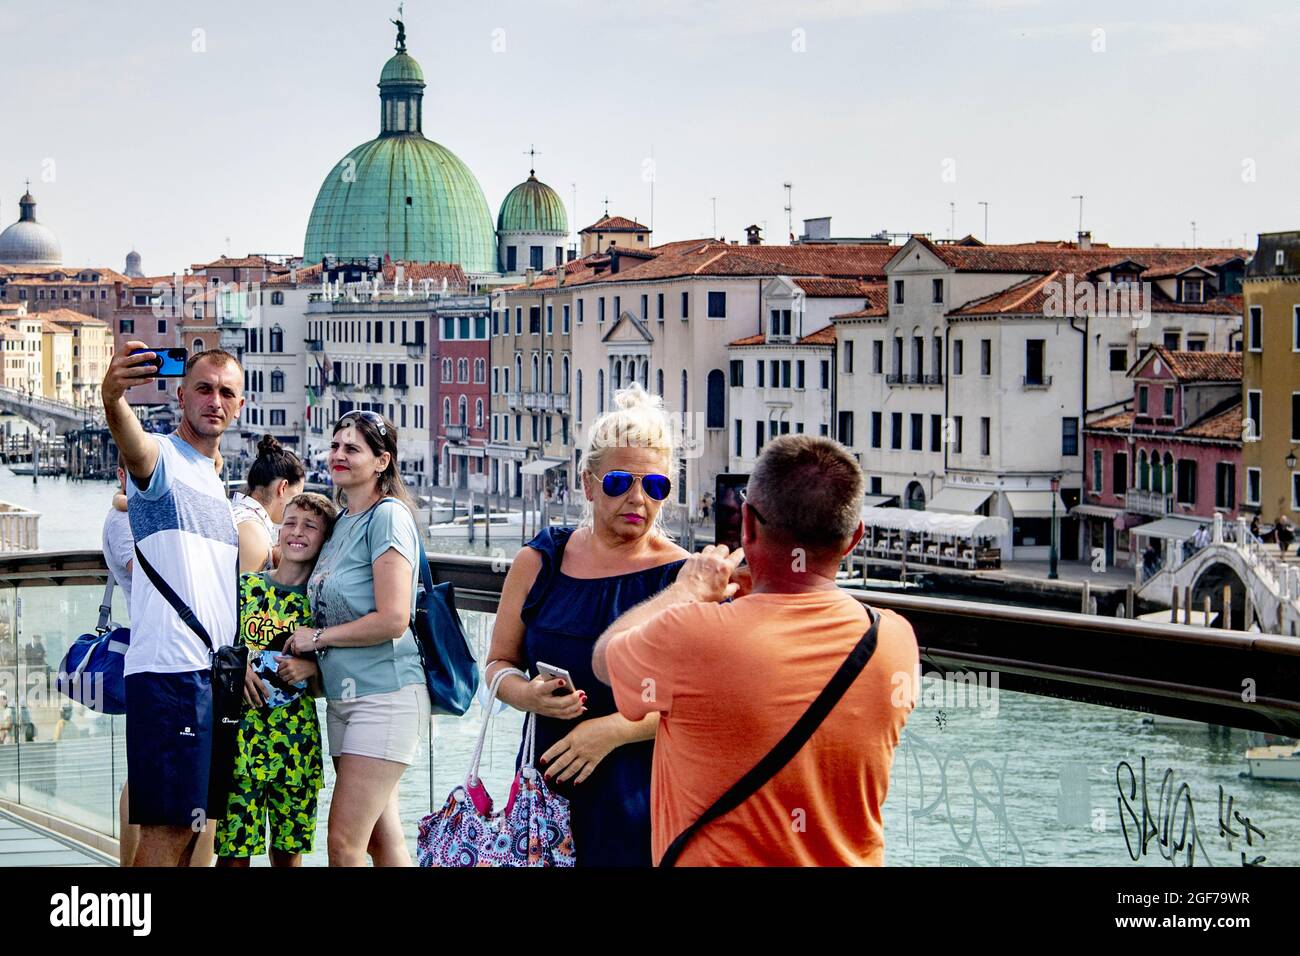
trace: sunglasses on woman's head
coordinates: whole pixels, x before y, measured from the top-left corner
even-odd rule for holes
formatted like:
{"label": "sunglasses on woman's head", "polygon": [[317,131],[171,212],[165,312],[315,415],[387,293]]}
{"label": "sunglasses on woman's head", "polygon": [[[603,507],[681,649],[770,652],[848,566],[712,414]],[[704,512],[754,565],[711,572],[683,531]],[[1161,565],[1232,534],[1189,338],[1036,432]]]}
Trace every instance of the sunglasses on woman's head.
{"label": "sunglasses on woman's head", "polygon": [[375,426],[381,436],[386,436],[386,424],[382,416],[375,412],[368,410],[354,410],[346,413],[338,419],[337,426],[341,427],[344,422],[351,418],[361,418],[369,422]]}
{"label": "sunglasses on woman's head", "polygon": [[629,491],[635,481],[639,479],[643,490],[647,496],[657,501],[664,501],[671,492],[671,481],[667,476],[660,474],[647,474],[639,475],[620,470],[614,470],[607,473],[602,479],[602,490],[608,497],[620,497]]}

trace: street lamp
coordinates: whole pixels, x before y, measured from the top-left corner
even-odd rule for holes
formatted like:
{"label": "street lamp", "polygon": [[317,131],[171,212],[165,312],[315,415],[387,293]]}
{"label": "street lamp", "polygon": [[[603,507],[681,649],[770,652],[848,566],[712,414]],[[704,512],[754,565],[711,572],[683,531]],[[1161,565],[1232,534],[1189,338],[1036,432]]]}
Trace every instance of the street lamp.
{"label": "street lamp", "polygon": [[1286,458],[1285,461],[1286,466],[1289,471],[1293,471],[1296,469],[1297,461],[1297,457],[1294,451],[1291,451]]}
{"label": "street lamp", "polygon": [[1050,484],[1052,495],[1051,540],[1049,555],[1049,567],[1048,580],[1058,580],[1058,557],[1056,503],[1060,486],[1060,477],[1052,477]]}

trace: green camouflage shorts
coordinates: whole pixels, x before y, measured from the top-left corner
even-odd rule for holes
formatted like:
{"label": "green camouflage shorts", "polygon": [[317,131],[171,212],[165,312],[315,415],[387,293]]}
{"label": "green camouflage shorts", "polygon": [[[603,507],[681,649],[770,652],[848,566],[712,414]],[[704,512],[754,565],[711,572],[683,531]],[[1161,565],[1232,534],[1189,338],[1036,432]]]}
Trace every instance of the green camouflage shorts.
{"label": "green camouflage shorts", "polygon": [[269,824],[272,849],[290,853],[308,853],[312,851],[317,819],[318,789],[314,787],[290,788],[276,782],[264,782],[242,775],[235,778],[229,800],[226,818],[218,822],[216,834],[216,852],[218,856],[228,858],[243,858],[261,855],[266,851],[265,835]]}

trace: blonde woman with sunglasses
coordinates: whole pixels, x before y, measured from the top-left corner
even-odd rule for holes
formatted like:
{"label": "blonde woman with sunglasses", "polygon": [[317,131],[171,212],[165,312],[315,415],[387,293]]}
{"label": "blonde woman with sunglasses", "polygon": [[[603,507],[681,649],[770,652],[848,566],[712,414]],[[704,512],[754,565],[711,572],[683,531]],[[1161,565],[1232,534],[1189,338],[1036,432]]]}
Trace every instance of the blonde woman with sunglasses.
{"label": "blonde woman with sunglasses", "polygon": [[[593,423],[580,465],[585,515],[578,528],[545,528],[516,556],[504,584],[487,664],[487,681],[501,667],[517,667],[531,677],[505,676],[498,694],[512,707],[537,713],[537,751],[548,785],[569,799],[578,866],[650,866],[650,771],[658,714],[634,723],[618,714],[609,687],[597,680],[591,670],[592,646],[605,628],[622,613],[671,585],[688,554],[667,537],[661,511],[673,491],[674,429],[659,400],[635,384],[614,396],[614,409]],[[571,681],[539,675],[539,662],[569,673]]]}

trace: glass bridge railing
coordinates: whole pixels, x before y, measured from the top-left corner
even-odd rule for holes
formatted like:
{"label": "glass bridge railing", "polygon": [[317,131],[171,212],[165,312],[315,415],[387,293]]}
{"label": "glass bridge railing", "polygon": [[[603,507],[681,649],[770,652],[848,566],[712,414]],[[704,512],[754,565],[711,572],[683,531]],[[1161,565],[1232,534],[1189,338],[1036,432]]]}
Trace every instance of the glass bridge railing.
{"label": "glass bridge railing", "polygon": [[[1110,699],[1130,701],[1165,714],[1124,709],[1053,685],[1034,686],[1023,660],[976,666],[955,647],[936,649],[927,638],[927,608],[910,612],[922,643],[925,678],[896,756],[885,813],[889,865],[1019,866],[1024,865],[1300,865],[1300,755],[1288,756],[1295,747],[1287,695],[1260,694],[1272,717],[1261,721],[1247,708],[1220,707],[1208,720],[1175,716],[1182,684],[1170,680],[1166,707],[1149,707],[1152,690],[1137,671],[1132,687],[1110,687]],[[28,808],[116,838],[121,832],[117,798],[126,776],[124,717],[101,716],[59,695],[52,682],[59,663],[76,635],[93,628],[103,588],[99,555],[82,554],[75,571],[48,571],[48,555],[0,562],[0,687],[7,699],[0,711],[0,804]],[[450,790],[463,780],[483,714],[481,701],[463,718],[435,717],[426,751],[400,781],[401,816],[413,851],[418,819],[441,805]],[[496,714],[482,765],[490,793],[506,798],[523,717],[508,707]],[[462,618],[478,660],[486,660],[496,598],[477,566],[458,581]],[[323,866],[332,774],[328,767],[316,847],[304,863]],[[1118,638],[1106,632],[1107,619],[1081,618],[1096,648]],[[466,560],[434,557],[435,571],[445,578]],[[128,619],[120,588],[114,597],[114,621]],[[1168,653],[1195,656],[1183,634]],[[1001,608],[1000,615],[1034,615],[1025,609]],[[1051,635],[1028,620],[1027,631]],[[1258,648],[1259,635],[1243,639]]]}

